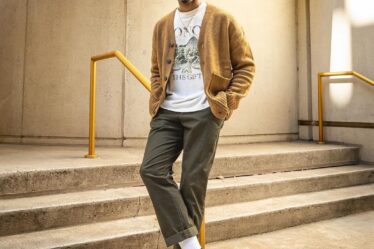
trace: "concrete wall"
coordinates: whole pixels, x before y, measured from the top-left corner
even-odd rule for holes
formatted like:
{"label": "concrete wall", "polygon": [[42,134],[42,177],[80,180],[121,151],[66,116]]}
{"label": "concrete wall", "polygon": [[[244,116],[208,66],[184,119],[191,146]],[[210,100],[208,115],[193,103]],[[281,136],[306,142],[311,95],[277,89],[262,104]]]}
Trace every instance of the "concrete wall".
{"label": "concrete wall", "polygon": [[[355,70],[374,80],[374,73],[372,66],[374,62],[373,52],[374,48],[374,16],[373,12],[374,6],[373,0],[333,0],[329,1],[319,0],[312,1],[300,1],[298,6],[299,16],[299,63],[300,99],[299,103],[300,109],[299,119],[309,119],[318,120],[317,77],[318,72],[340,71]],[[361,122],[374,123],[374,87],[352,77],[339,77],[329,79],[325,77],[323,86],[324,98],[324,119],[328,121]],[[361,159],[374,162],[374,129],[364,128],[334,127],[325,127],[325,140],[359,144],[363,145],[361,152]],[[314,126],[312,132],[308,126],[300,126],[300,137],[318,139],[318,127]],[[308,32],[310,36],[310,47],[308,47]],[[307,22],[311,22],[309,32]],[[308,7],[310,13],[308,17]]]}
{"label": "concrete wall", "polygon": [[[126,7],[124,0],[111,0],[109,5],[106,1],[94,0],[27,0],[0,0],[1,21],[0,36],[1,73],[0,86],[1,101],[0,106],[0,133],[2,142],[47,143],[85,143],[88,132],[89,84],[89,73],[90,59],[92,55],[116,49],[124,51],[125,45],[126,23],[125,15]],[[102,138],[109,138],[108,142],[121,144],[122,130],[123,70],[117,61],[109,61],[98,62],[97,113],[97,137]]]}
{"label": "concrete wall", "polygon": [[[146,76],[150,76],[151,37],[154,24],[159,18],[177,7],[177,1],[163,0],[156,1],[144,0],[131,1],[119,0],[102,1],[98,0],[0,0],[0,54],[2,59],[0,63],[0,116],[0,142],[47,143],[72,143],[83,144],[87,143],[88,128],[89,80],[89,56],[117,49],[122,51]],[[257,74],[248,96],[244,99],[223,128],[220,143],[297,139],[298,127],[297,121],[298,117],[297,53],[296,46],[297,37],[295,0],[253,0],[207,1],[225,9],[233,14],[242,25],[253,50],[257,66]],[[141,84],[114,59],[98,62],[97,115],[96,130],[97,144],[121,144],[124,137],[126,146],[145,143],[149,130],[148,98],[149,94]]]}
{"label": "concrete wall", "polygon": [[22,131],[22,117],[23,95],[24,69],[24,60],[26,28],[26,12],[27,14],[26,0],[20,0],[8,1],[0,0],[0,59],[0,117],[0,135],[6,135],[11,138],[13,136],[18,137]]}

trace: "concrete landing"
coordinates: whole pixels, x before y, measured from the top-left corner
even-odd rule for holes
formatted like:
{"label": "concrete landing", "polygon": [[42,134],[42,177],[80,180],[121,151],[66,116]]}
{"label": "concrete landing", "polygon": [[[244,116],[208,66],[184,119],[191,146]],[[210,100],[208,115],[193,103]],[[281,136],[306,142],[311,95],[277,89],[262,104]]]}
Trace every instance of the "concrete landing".
{"label": "concrete landing", "polygon": [[327,220],[297,226],[285,229],[267,233],[218,242],[214,242],[206,244],[206,249],[294,249],[370,249],[374,248],[374,211],[368,211],[343,217]]}
{"label": "concrete landing", "polygon": [[[4,144],[0,144],[0,174],[43,170],[62,169],[104,166],[109,165],[123,165],[141,163],[144,152],[144,147],[96,147],[95,153],[100,157],[93,159],[83,158],[88,152],[88,146],[80,146],[76,145],[63,146]],[[318,144],[314,142],[299,140],[296,141],[268,142],[244,144],[238,144],[218,145],[216,153],[216,158],[230,157],[253,156],[307,152],[316,152],[322,150],[351,149],[357,149],[358,145],[341,144],[335,143]],[[177,160],[181,161],[183,154],[183,150]]]}

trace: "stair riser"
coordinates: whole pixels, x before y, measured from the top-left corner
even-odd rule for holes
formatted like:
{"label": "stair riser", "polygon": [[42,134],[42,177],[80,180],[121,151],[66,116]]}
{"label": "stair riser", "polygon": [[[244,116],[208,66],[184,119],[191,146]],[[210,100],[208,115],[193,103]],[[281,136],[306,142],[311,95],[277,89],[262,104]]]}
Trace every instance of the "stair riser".
{"label": "stair riser", "polygon": [[345,216],[347,215],[374,209],[374,195],[372,195],[326,203],[319,204],[311,206],[298,207],[280,210],[279,211],[238,218],[216,222],[209,222],[206,226],[206,239],[207,243],[235,238],[268,232],[308,223]]}
{"label": "stair riser", "polygon": [[[137,235],[130,236],[123,238],[122,237],[110,239],[110,240],[91,242],[83,244],[64,247],[60,247],[57,249],[89,249],[87,248],[96,249],[102,249],[106,248],[115,249],[153,249],[157,248],[156,244],[159,239],[163,241],[163,238],[159,238],[160,234],[159,232],[151,232],[147,233],[144,233],[140,235],[136,234]],[[164,243],[164,247],[167,248],[165,244]]]}
{"label": "stair riser", "polygon": [[117,166],[105,166],[101,167],[79,168],[45,171],[41,171],[23,172],[15,174],[4,175],[0,175],[0,196],[19,194],[28,194],[32,193],[43,194],[50,191],[56,192],[82,190],[94,187],[104,187],[120,185],[123,186],[131,186],[140,185],[139,165],[133,164],[135,165]]}
{"label": "stair riser", "polygon": [[212,169],[211,174],[215,176],[221,175],[225,176],[244,175],[262,174],[267,173],[299,170],[319,168],[333,166],[339,166],[353,164],[357,164],[359,159],[358,155],[359,149],[343,148],[341,149],[306,152],[300,152],[281,154],[259,155],[248,157],[237,157],[223,158],[219,167],[213,166]]}
{"label": "stair riser", "polygon": [[[117,166],[109,166],[86,168],[77,168],[48,171],[23,172],[4,175],[0,175],[0,196],[16,194],[28,194],[37,192],[54,191],[81,190],[91,188],[114,186],[129,186],[142,185],[143,183],[139,174],[140,163],[135,165]],[[305,169],[309,169],[321,167],[355,164],[358,163],[358,156],[359,148],[341,148],[337,149],[314,151],[277,154],[221,158],[216,158],[210,174],[211,179],[221,175],[225,176],[244,175]],[[175,176],[175,180],[179,181],[181,169],[181,162],[177,161],[174,168]]]}
{"label": "stair riser", "polygon": [[[25,232],[35,231],[58,227],[122,218],[145,215],[154,214],[154,210],[149,196],[145,195],[138,198],[116,199],[109,201],[71,206],[63,206],[50,208],[31,210],[27,210],[0,215],[0,235],[7,235]],[[325,190],[340,187],[344,187],[374,182],[374,169],[356,172],[330,175],[331,176],[296,179],[285,181],[273,182],[266,184],[250,184],[243,186],[236,187],[208,188],[206,200],[206,207],[261,199],[280,196],[307,192]]]}
{"label": "stair riser", "polygon": [[208,193],[206,199],[206,206],[212,206],[236,203],[263,199],[273,197],[289,195],[301,193],[311,192],[351,186],[370,183],[374,183],[374,170],[364,170],[366,171],[354,172],[314,177],[288,180],[282,181],[276,181],[266,184],[249,184],[244,186],[232,188],[212,189],[208,189]]}

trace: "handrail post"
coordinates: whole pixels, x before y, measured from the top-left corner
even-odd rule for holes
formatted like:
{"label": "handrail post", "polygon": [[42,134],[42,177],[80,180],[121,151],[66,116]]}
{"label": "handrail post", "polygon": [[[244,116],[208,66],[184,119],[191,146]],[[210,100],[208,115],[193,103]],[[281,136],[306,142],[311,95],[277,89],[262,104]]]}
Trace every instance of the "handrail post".
{"label": "handrail post", "polygon": [[201,224],[199,232],[199,242],[202,248],[203,249],[205,249],[206,240],[205,239],[205,215],[203,215]]}
{"label": "handrail post", "polygon": [[320,73],[318,73],[318,108],[319,126],[319,139],[318,143],[321,144],[325,144],[324,139],[323,120],[323,91],[322,78],[322,74]]}
{"label": "handrail post", "polygon": [[95,126],[96,106],[96,61],[95,61],[91,59],[90,68],[90,103],[89,107],[90,111],[89,116],[89,150],[88,154],[85,155],[85,158],[96,158],[97,156],[95,153]]}

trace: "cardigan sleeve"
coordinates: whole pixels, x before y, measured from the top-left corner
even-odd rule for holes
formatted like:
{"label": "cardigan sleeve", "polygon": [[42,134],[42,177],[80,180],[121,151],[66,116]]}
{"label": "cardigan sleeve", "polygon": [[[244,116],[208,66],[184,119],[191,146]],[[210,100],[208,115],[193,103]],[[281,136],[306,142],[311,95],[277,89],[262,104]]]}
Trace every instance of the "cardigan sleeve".
{"label": "cardigan sleeve", "polygon": [[151,83],[151,88],[149,100],[149,110],[151,111],[152,107],[155,102],[160,96],[162,92],[161,82],[160,77],[160,71],[158,61],[158,56],[157,56],[159,48],[158,45],[158,22],[157,22],[154,27],[152,39],[152,43],[151,62],[151,67],[150,69],[151,75],[150,79]]}
{"label": "cardigan sleeve", "polygon": [[248,93],[250,87],[254,78],[255,72],[255,66],[253,54],[249,44],[246,39],[244,31],[241,25],[231,16],[228,29],[229,37],[230,57],[232,66],[232,70],[233,76],[227,89],[226,90],[227,102],[229,109],[237,109],[241,98],[245,97]]}
{"label": "cardigan sleeve", "polygon": [[158,39],[157,35],[158,35],[157,29],[158,27],[158,23],[156,23],[153,30],[152,43],[151,62],[151,76],[150,81],[151,79],[151,84],[152,88],[155,86],[160,84],[160,75],[158,61],[157,55],[158,45],[157,43]]}

